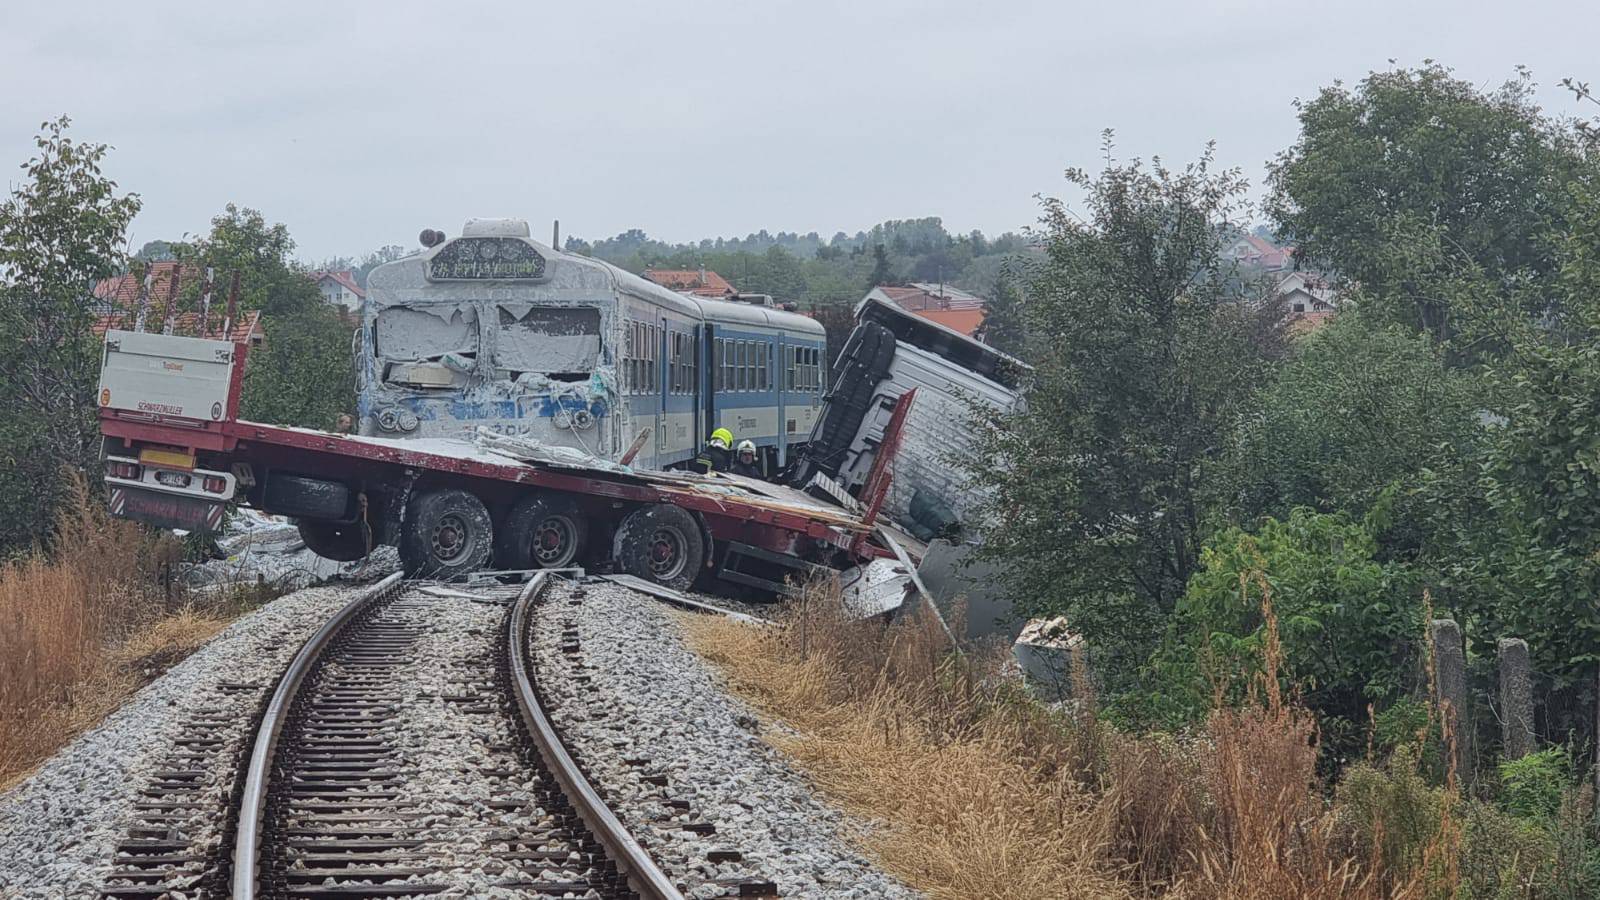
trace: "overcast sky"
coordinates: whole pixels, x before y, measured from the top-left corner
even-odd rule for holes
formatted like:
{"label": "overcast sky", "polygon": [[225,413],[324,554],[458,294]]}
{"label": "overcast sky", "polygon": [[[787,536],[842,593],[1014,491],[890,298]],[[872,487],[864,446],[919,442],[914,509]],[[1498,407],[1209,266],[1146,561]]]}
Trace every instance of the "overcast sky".
{"label": "overcast sky", "polygon": [[1600,79],[1595,0],[1484,3],[1453,0],[1324,3],[1244,2],[809,2],[477,3],[455,2],[86,3],[11,0],[0,27],[0,165],[21,164],[40,121],[66,112],[78,137],[112,143],[108,172],[145,201],[131,243],[197,232],[230,200],[287,224],[307,261],[414,241],[424,226],[456,233],[468,216],[525,216],[543,240],[557,217],[565,233],[598,239],[635,226],[673,241],[767,230],[854,232],[885,219],[939,215],[952,230],[1006,231],[1036,219],[1035,193],[1063,194],[1062,169],[1098,166],[1101,129],[1114,128],[1121,154],[1188,161],[1215,138],[1220,159],[1260,184],[1264,163],[1296,137],[1293,101],[1337,79],[1355,81],[1371,69],[1435,58],[1487,87],[1530,65],[1549,111],[1581,111],[1557,84],[1563,76]]}

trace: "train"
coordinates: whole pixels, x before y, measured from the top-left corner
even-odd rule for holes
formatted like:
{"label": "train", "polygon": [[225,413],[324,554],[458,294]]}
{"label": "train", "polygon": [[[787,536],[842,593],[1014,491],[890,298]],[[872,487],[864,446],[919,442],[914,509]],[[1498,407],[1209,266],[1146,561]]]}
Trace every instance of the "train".
{"label": "train", "polygon": [[710,433],[719,427],[755,444],[764,470],[775,475],[804,447],[820,414],[828,375],[824,327],[809,317],[778,307],[767,297],[709,299],[676,292],[601,260],[561,251],[533,240],[525,219],[468,219],[457,238],[425,230],[422,251],[372,270],[353,348],[357,380],[358,433],[366,437],[419,440],[473,436],[481,430],[545,447],[570,448],[603,460],[656,469],[684,467],[699,455]]}

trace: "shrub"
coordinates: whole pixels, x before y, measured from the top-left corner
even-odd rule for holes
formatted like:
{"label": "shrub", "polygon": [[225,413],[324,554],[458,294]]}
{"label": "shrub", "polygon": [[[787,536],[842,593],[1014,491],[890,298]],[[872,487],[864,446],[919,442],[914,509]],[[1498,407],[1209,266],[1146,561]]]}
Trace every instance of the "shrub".
{"label": "shrub", "polygon": [[1522,818],[1549,819],[1557,814],[1573,780],[1573,767],[1570,753],[1567,749],[1554,747],[1526,755],[1519,759],[1503,761],[1497,766],[1501,784],[1499,800],[1502,807],[1511,814]]}
{"label": "shrub", "polygon": [[1281,689],[1300,691],[1307,706],[1318,715],[1324,746],[1339,757],[1355,757],[1363,744],[1369,704],[1384,707],[1402,698],[1415,668],[1415,635],[1421,632],[1421,606],[1405,569],[1375,560],[1376,544],[1369,528],[1342,515],[1320,514],[1304,508],[1293,511],[1287,520],[1266,519],[1253,533],[1232,527],[1218,536],[1202,550],[1201,569],[1189,582],[1165,647],[1154,662],[1158,693],[1178,719],[1192,719],[1208,709],[1216,685],[1228,685],[1233,698],[1261,672],[1265,622],[1261,612],[1263,590],[1270,589],[1280,625],[1283,658]]}

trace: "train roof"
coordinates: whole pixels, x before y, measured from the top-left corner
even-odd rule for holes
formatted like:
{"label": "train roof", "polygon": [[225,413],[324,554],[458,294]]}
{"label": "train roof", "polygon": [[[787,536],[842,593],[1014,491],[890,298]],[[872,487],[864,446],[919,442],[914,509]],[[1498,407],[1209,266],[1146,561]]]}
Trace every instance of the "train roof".
{"label": "train roof", "polygon": [[[622,293],[667,307],[679,313],[720,323],[775,328],[822,337],[825,329],[810,317],[780,309],[743,302],[702,298],[673,291],[603,260],[561,251],[531,239],[526,221],[510,219],[471,219],[464,225],[462,234],[415,254],[374,268],[368,278],[369,300],[375,308],[420,303],[483,300],[526,301],[527,288],[534,285],[558,299],[579,299],[597,292]],[[485,239],[514,241],[536,253],[540,275],[499,278],[478,276],[458,278],[429,278],[430,271],[461,254],[457,249]]]}
{"label": "train roof", "polygon": [[825,330],[821,324],[808,316],[784,310],[745,302],[700,298],[694,298],[699,301],[703,315],[707,320],[720,323],[762,326],[782,329],[793,332],[809,333],[821,339],[825,334]]}

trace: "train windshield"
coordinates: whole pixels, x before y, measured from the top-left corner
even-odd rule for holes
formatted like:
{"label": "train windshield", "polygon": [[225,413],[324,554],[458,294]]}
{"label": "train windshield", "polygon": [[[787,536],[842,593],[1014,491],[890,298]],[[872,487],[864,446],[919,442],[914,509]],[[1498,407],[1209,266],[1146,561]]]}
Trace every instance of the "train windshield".
{"label": "train windshield", "polygon": [[437,309],[421,309],[394,307],[382,310],[376,317],[374,330],[375,352],[385,363],[382,378],[387,382],[420,388],[443,389],[460,387],[475,366],[479,350],[479,335],[475,310],[469,305]]}
{"label": "train windshield", "polygon": [[594,307],[538,306],[528,303],[501,303],[497,305],[498,323],[494,353],[496,367],[514,374],[535,373],[558,379],[575,380],[587,378],[600,361],[601,337],[600,310]]}

